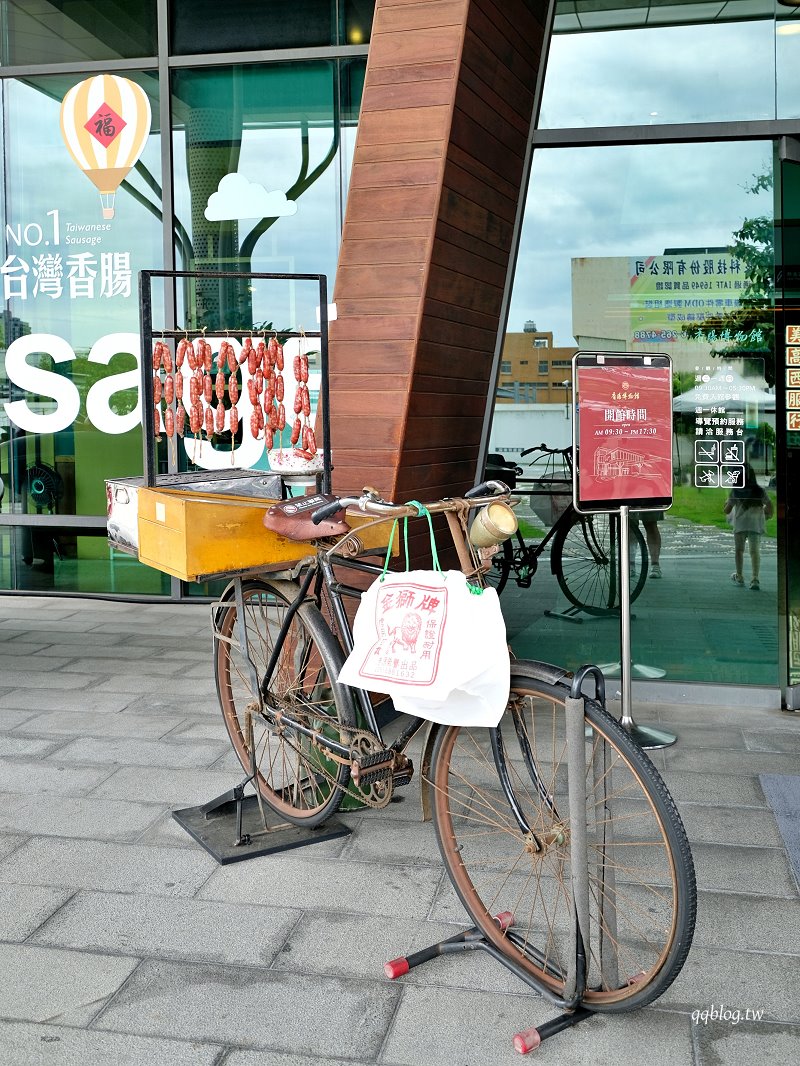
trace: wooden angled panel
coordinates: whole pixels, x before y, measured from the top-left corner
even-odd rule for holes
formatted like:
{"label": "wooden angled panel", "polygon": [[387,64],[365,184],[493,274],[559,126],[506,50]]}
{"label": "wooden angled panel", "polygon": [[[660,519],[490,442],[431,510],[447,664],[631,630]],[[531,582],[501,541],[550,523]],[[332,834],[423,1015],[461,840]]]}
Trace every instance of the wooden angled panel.
{"label": "wooden angled panel", "polygon": [[[548,6],[544,0],[377,0],[334,298],[339,317],[331,323],[331,425],[335,492],[358,492],[366,476],[386,497],[399,499],[463,491],[474,480],[516,220]],[[374,461],[365,461],[364,443],[374,451]]]}

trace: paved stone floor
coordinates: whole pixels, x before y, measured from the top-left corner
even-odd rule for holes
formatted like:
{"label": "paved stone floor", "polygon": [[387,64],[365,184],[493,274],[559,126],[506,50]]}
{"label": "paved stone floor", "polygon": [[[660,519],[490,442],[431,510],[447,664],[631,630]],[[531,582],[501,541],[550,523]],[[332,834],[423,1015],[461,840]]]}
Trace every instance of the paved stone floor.
{"label": "paved stone floor", "polygon": [[[221,867],[173,821],[170,809],[201,803],[226,790],[238,779],[216,703],[207,606],[135,605],[85,600],[4,597],[0,602],[0,1058],[1,1066],[311,1066],[361,1063],[385,1066],[492,1066],[520,1061],[510,1042],[515,1031],[553,1017],[553,1009],[490,959],[475,955],[437,959],[392,984],[383,977],[382,962],[450,934],[463,919],[443,873],[430,826],[419,821],[416,787],[386,811],[349,814],[352,835],[295,851]],[[790,1064],[800,1058],[800,910],[797,884],[757,774],[800,773],[800,718],[774,711],[651,705],[636,708],[637,720],[662,722],[679,733],[678,745],[653,755],[676,799],[692,842],[700,891],[696,939],[683,973],[657,1004],[635,1014],[595,1017],[543,1044],[535,1058],[550,1064],[591,1062],[630,1066],[644,1061],[713,1066],[761,1061]],[[692,1022],[693,1011],[722,1011],[722,1019]]]}

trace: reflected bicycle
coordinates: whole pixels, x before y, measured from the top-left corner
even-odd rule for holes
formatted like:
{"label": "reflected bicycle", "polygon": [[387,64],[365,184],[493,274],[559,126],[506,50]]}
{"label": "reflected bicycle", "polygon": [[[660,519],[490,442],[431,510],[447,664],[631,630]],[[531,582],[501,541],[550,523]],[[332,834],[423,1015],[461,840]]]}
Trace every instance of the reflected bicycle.
{"label": "reflected bicycle", "polygon": [[[526,478],[521,467],[506,462],[506,472],[518,490],[525,488],[529,492],[531,507],[550,527],[541,539],[531,541],[520,528],[513,537],[500,545],[487,573],[487,582],[501,594],[511,577],[520,588],[529,588],[538,567],[539,557],[550,547],[550,568],[564,594],[573,606],[589,614],[600,615],[620,607],[619,555],[619,516],[610,514],[579,515],[572,502],[572,447],[553,450],[542,444],[520,452],[521,457],[536,455],[529,465],[531,472]],[[649,564],[645,540],[638,526],[630,523],[630,601],[637,599],[646,582]],[[496,463],[490,468],[502,477],[503,472],[497,461],[501,456],[491,457]]]}

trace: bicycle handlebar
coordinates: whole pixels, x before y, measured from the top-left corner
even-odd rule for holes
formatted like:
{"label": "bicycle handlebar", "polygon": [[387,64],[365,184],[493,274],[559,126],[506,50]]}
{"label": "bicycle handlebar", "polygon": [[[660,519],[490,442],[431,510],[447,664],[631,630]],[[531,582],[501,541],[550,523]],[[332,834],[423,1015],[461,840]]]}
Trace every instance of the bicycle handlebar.
{"label": "bicycle handlebar", "polygon": [[561,449],[557,449],[549,448],[546,444],[542,443],[542,444],[525,449],[520,452],[520,456],[521,458],[538,451],[547,454],[553,454],[551,455],[561,454],[566,456],[569,452],[571,454],[573,449],[571,445]]}
{"label": "bicycle handlebar", "polygon": [[[416,503],[404,504],[397,504],[381,499],[374,491],[366,491],[359,497],[342,497],[323,505],[312,513],[312,521],[315,525],[343,508],[356,506],[365,513],[383,518],[417,517],[422,513]],[[511,490],[504,482],[491,480],[482,483],[465,493],[464,497],[447,498],[420,505],[432,513],[453,511],[494,501],[510,495]]]}

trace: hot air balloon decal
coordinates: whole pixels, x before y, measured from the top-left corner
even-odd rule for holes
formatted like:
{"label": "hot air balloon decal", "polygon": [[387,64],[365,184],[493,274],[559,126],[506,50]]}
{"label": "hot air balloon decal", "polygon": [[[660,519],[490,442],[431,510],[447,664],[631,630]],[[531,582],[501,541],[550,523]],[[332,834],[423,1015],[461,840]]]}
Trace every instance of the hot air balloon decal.
{"label": "hot air balloon decal", "polygon": [[117,188],[141,154],[150,130],[151,110],[147,95],[139,85],[123,77],[106,74],[86,79],[69,90],[62,101],[60,121],[62,135],[67,148],[77,164],[99,191],[104,219],[114,218],[114,202]]}

